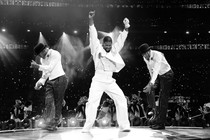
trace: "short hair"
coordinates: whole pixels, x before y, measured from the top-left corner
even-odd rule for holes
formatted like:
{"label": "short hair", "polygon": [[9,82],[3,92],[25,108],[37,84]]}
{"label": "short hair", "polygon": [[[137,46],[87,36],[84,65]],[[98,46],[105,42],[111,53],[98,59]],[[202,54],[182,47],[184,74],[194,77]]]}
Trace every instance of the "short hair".
{"label": "short hair", "polygon": [[103,38],[103,42],[112,42],[112,38],[110,36],[106,36]]}

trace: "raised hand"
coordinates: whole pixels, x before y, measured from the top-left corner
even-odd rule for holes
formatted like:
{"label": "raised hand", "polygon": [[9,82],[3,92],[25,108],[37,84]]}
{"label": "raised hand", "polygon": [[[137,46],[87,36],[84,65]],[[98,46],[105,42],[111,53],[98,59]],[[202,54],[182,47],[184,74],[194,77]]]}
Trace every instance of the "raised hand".
{"label": "raised hand", "polygon": [[123,22],[125,27],[125,28],[129,28],[130,27],[129,20],[128,18],[124,18]]}
{"label": "raised hand", "polygon": [[37,82],[34,88],[36,90],[40,90],[42,87],[43,86],[41,82]]}
{"label": "raised hand", "polygon": [[94,11],[90,11],[89,14],[89,18],[93,18],[95,15],[95,9]]}
{"label": "raised hand", "polygon": [[33,59],[31,62],[30,68],[39,68],[39,66]]}

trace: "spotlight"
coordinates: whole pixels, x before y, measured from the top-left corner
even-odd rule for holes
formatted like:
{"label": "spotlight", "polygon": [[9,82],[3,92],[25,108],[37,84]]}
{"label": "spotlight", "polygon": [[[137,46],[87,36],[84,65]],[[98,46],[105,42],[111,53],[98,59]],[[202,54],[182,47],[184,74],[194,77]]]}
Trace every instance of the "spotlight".
{"label": "spotlight", "polygon": [[30,32],[30,29],[27,29],[27,32]]}
{"label": "spotlight", "polygon": [[45,127],[45,122],[43,118],[39,118],[41,119],[35,120],[35,123],[36,127],[42,128]]}
{"label": "spotlight", "polygon": [[103,118],[99,120],[99,126],[101,127],[105,127],[110,126],[110,118],[106,117],[103,117]]}
{"label": "spotlight", "polygon": [[6,29],[4,28],[2,28],[2,32],[6,32]]}
{"label": "spotlight", "polygon": [[76,30],[74,30],[73,33],[76,34],[79,32]]}
{"label": "spotlight", "polygon": [[68,125],[67,120],[68,119],[64,118],[62,120],[61,126],[63,127],[67,127]]}
{"label": "spotlight", "polygon": [[78,122],[76,118],[73,117],[69,119],[68,122],[68,126],[70,127],[74,127],[78,126]]}

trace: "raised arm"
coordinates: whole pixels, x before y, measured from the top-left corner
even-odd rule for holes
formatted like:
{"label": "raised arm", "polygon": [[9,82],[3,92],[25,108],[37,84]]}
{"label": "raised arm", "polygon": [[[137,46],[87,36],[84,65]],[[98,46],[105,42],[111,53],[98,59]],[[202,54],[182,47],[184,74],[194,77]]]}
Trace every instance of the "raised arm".
{"label": "raised arm", "polygon": [[126,18],[125,17],[123,21],[124,25],[124,29],[122,33],[121,31],[120,34],[117,39],[117,42],[113,45],[115,46],[113,46],[116,51],[119,52],[121,52],[119,51],[123,48],[125,40],[126,40],[128,33],[128,28],[130,27],[129,20]]}
{"label": "raised arm", "polygon": [[99,42],[97,31],[94,25],[94,19],[93,19],[95,15],[95,11],[90,11],[89,14],[89,34],[90,44],[89,46],[91,50],[91,53],[92,55],[100,44],[100,40]]}

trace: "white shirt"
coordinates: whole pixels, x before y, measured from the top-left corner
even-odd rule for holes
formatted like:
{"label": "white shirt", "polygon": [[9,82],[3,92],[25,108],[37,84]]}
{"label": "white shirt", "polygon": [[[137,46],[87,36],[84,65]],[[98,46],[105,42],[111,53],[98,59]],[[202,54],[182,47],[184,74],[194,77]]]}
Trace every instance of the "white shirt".
{"label": "white shirt", "polygon": [[96,29],[94,25],[93,25],[89,27],[90,37],[90,45],[91,53],[93,56],[93,58],[95,66],[95,70],[101,70],[113,72],[119,72],[125,65],[125,64],[119,53],[122,48],[123,48],[125,40],[126,40],[128,32],[124,30],[123,32],[120,32],[120,34],[117,39],[116,43],[114,43],[110,52],[108,54],[103,48],[101,43],[100,45],[100,40],[98,39],[98,35]]}
{"label": "white shirt", "polygon": [[51,80],[52,80],[63,75],[65,75],[65,73],[62,67],[61,60],[61,55],[58,51],[51,49],[49,49],[48,53],[47,53],[45,58],[40,60],[41,64],[39,68],[40,71],[42,71],[42,76],[39,80],[44,86],[44,84],[48,77],[50,81]]}
{"label": "white shirt", "polygon": [[144,58],[145,63],[146,61],[147,67],[148,69],[151,77],[151,81],[150,82],[154,84],[156,79],[157,79],[158,74],[159,75],[162,75],[169,71],[171,68],[164,56],[164,54],[158,51],[152,50],[151,49],[151,54],[149,60],[149,61]]}
{"label": "white shirt", "polygon": [[[90,26],[89,25],[90,39],[90,45],[91,53],[93,56],[94,63],[96,72],[94,78],[96,78],[96,80],[98,76],[98,80],[102,80],[104,81],[111,80],[112,74],[114,72],[119,72],[125,65],[125,64],[122,58],[119,53],[122,48],[123,48],[125,40],[126,40],[128,32],[124,30],[123,32],[120,32],[120,34],[117,39],[116,43],[113,44],[111,51],[107,53],[103,48],[98,37],[97,31],[94,25]],[[104,77],[103,78],[100,76],[105,76],[108,77],[104,79]]]}

